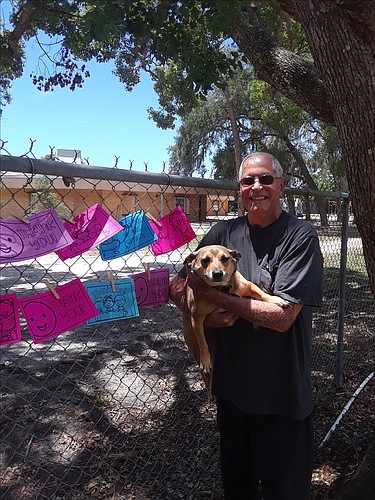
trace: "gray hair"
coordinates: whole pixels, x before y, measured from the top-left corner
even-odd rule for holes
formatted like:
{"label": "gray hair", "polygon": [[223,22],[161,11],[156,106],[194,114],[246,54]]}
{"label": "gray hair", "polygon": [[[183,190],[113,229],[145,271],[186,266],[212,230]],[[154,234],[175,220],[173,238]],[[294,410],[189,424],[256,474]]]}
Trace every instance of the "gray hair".
{"label": "gray hair", "polygon": [[284,177],[283,170],[280,163],[277,158],[272,155],[271,154],[258,151],[252,153],[247,155],[242,161],[239,170],[238,176],[238,180],[241,180],[244,166],[245,162],[250,158],[257,155],[266,155],[272,158],[272,166],[273,170],[277,177]]}

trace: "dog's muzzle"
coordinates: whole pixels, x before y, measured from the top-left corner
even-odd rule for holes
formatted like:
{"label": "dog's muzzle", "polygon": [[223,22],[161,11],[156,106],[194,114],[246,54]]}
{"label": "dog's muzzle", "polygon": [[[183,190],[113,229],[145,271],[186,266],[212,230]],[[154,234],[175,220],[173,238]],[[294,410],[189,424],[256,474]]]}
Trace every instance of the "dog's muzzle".
{"label": "dog's muzzle", "polygon": [[221,269],[214,269],[214,270],[209,273],[208,272],[207,278],[214,282],[219,282],[223,281],[226,277],[226,272]]}

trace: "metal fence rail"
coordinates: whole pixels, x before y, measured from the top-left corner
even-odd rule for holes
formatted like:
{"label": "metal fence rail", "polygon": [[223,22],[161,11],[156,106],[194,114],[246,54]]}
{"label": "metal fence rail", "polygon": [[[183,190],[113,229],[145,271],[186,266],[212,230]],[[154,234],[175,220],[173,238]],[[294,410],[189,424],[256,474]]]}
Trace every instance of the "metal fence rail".
{"label": "metal fence rail", "polygon": [[[221,490],[219,473],[217,468],[218,438],[215,423],[215,408],[208,403],[198,370],[189,357],[182,338],[180,313],[172,303],[141,310],[138,318],[92,326],[84,325],[46,342],[34,345],[22,320],[23,342],[1,347],[1,392],[2,396],[0,498],[66,498],[171,499],[220,498]],[[69,164],[25,158],[2,156],[0,188],[2,219],[20,218],[53,206],[61,218],[70,219],[96,202],[116,218],[141,209],[157,218],[179,205],[183,207],[197,236],[190,244],[155,258],[148,247],[111,261],[103,261],[96,248],[63,263],[54,253],[24,262],[1,265],[1,294],[14,293],[22,297],[45,291],[44,278],[59,286],[78,277],[84,282],[106,280],[110,270],[118,280],[143,271],[143,262],[151,262],[151,268],[168,267],[172,278],[180,268],[185,257],[194,249],[204,233],[220,218],[235,216],[236,183],[117,169]],[[309,211],[310,220],[317,228],[325,261],[325,306],[315,313],[313,347],[313,379],[315,404],[323,407],[333,384],[358,383],[369,373],[374,352],[375,310],[362,253],[361,241],[351,218],[341,214],[341,205],[348,206],[346,194],[288,190],[287,196],[302,217]],[[322,225],[313,202],[318,195],[327,206],[328,225]],[[327,429],[320,429],[318,435],[324,434]]]}

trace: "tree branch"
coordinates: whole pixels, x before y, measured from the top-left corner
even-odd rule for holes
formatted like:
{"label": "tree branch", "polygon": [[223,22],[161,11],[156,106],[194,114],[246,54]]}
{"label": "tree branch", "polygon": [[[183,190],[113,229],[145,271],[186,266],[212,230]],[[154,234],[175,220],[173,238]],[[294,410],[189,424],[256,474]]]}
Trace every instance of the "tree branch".
{"label": "tree branch", "polygon": [[24,34],[29,28],[31,24],[35,11],[39,8],[41,4],[41,0],[28,0],[23,7],[15,24],[14,30],[9,35],[8,43],[10,50],[15,57],[18,51],[18,43]]}
{"label": "tree branch", "polygon": [[232,22],[230,32],[233,39],[254,67],[258,77],[269,84],[314,117],[330,124],[334,123],[333,114],[323,82],[315,66],[303,58],[279,45],[276,40],[263,23],[256,10],[251,8],[248,16],[237,16]]}

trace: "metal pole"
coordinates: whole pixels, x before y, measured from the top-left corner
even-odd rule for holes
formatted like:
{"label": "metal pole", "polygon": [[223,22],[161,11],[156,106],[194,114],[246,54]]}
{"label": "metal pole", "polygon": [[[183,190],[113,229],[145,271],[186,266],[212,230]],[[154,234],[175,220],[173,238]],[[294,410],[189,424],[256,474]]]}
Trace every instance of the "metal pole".
{"label": "metal pole", "polygon": [[336,359],[336,384],[338,387],[342,387],[343,377],[343,351],[344,331],[345,309],[346,274],[347,264],[347,248],[348,234],[349,212],[349,198],[347,197],[342,199],[342,226],[341,245],[340,268],[339,291],[338,318],[337,348]]}

